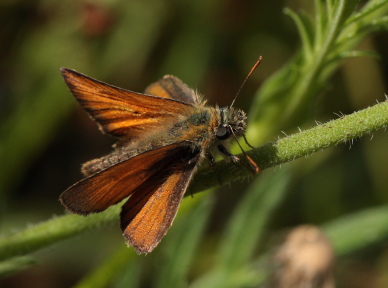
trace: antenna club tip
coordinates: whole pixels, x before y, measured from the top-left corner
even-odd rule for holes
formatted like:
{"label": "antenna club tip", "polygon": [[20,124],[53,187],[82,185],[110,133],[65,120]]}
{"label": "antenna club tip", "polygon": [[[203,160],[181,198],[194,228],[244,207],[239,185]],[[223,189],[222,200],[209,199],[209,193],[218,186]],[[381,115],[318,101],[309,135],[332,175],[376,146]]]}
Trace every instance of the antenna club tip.
{"label": "antenna club tip", "polygon": [[251,73],[258,67],[262,60],[262,56],[260,56],[258,60],[254,66],[253,67],[251,71]]}

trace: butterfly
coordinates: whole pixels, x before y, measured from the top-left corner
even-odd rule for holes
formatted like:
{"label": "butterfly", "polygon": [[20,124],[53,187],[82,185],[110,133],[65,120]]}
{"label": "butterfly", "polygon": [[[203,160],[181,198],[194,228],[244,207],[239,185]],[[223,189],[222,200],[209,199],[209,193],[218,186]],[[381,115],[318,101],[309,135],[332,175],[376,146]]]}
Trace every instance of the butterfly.
{"label": "butterfly", "polygon": [[[213,167],[216,163],[214,153],[220,153],[236,162],[241,163],[257,174],[259,169],[255,162],[247,156],[247,164],[230,152],[231,141],[242,135],[245,140],[246,122],[247,118],[245,112],[232,106],[220,108],[207,106],[205,100],[175,76],[167,75],[160,80],[148,86],[143,94],[116,87],[94,79],[71,69],[62,68],[61,72],[69,89],[79,103],[97,123],[102,132],[120,138],[109,155],[84,163],[81,170],[86,178],[74,184],[60,195],[60,201],[68,211],[85,216],[94,213],[100,212],[128,198],[122,208],[120,216],[121,228],[127,244],[134,247],[137,253],[149,253],[156,247],[172,225],[183,197],[199,165],[204,159],[208,159]],[[261,62],[260,57],[254,68]]]}

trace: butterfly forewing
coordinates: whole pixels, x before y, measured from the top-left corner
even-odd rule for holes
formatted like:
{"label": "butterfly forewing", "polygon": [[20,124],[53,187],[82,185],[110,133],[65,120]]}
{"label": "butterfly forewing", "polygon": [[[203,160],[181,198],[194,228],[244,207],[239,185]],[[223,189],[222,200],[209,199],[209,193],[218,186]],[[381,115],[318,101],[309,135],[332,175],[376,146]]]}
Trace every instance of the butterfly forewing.
{"label": "butterfly forewing", "polygon": [[151,183],[156,179],[161,179],[160,175],[164,175],[166,168],[173,162],[189,149],[180,142],[152,150],[148,151],[117,164],[80,181],[69,188],[61,194],[60,199],[63,205],[69,210],[74,213],[85,215],[100,212],[106,209],[110,206],[119,202],[130,195],[140,186],[147,181]]}
{"label": "butterfly forewing", "polygon": [[151,131],[163,127],[170,121],[178,121],[180,116],[187,115],[193,105],[172,99],[174,97],[164,98],[151,96],[122,89],[94,79],[70,69],[62,68],[61,70],[64,78],[70,90],[79,102],[100,125],[104,132],[119,137],[138,138]]}
{"label": "butterfly forewing", "polygon": [[195,171],[195,167],[199,158],[192,151],[187,151],[180,158],[176,158],[176,162],[169,169],[168,176],[164,179],[155,179],[156,183],[161,183],[156,185],[153,182],[147,183],[135,191],[122,208],[121,217],[121,226],[128,243],[134,247],[138,253],[147,253],[152,251],[158,244],[170,228],[175,217],[183,197]]}

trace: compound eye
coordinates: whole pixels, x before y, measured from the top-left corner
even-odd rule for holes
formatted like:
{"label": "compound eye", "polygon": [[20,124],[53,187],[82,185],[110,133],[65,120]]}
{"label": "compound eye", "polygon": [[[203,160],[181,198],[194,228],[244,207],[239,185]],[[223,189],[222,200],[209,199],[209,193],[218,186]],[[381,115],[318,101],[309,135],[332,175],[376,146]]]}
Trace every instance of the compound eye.
{"label": "compound eye", "polygon": [[216,134],[217,139],[221,140],[225,140],[229,138],[231,134],[229,129],[226,127],[221,127],[217,129]]}

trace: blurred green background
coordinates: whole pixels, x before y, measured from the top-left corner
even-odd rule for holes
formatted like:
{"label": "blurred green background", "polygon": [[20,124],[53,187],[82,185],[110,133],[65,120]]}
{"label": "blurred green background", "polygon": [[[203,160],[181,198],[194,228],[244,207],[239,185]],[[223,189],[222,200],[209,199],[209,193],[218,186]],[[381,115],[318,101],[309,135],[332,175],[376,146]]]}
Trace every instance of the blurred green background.
{"label": "blurred green background", "polygon": [[[65,212],[58,200],[60,193],[81,178],[80,167],[81,163],[109,152],[115,139],[103,135],[70,94],[59,72],[60,67],[72,68],[110,84],[135,91],[143,91],[146,86],[167,74],[173,74],[206,96],[210,105],[229,105],[243,80],[259,56],[263,55],[263,62],[247,83],[235,105],[248,112],[266,111],[266,107],[256,107],[259,87],[295,55],[302,45],[295,24],[282,10],[287,7],[310,14],[314,14],[314,2],[309,0],[291,1],[216,1],[103,0],[99,1],[39,1],[3,0],[0,5],[0,231],[3,236]],[[15,272],[0,280],[0,287],[69,287],[78,283],[82,287],[226,287],[217,282],[225,274],[210,271],[220,271],[227,255],[242,265],[230,268],[235,274],[228,287],[255,287],[261,283],[266,266],[260,259],[273,248],[273,239],[278,233],[296,225],[310,223],[324,226],[344,216],[367,210],[379,209],[388,203],[388,133],[379,131],[370,136],[264,172],[251,184],[247,181],[185,199],[175,224],[160,246],[151,255],[135,255],[131,248],[122,248],[124,242],[117,224],[99,229],[56,244],[33,254],[34,259],[27,268]],[[388,33],[368,35],[356,46],[358,50],[374,51],[381,56],[347,59],[314,95],[313,99],[287,123],[266,123],[265,130],[249,130],[250,141],[257,146],[287,134],[298,133],[298,127],[305,129],[338,117],[334,113],[348,114],[386,100],[388,76]],[[363,248],[341,253],[337,263],[339,287],[388,287],[388,233],[385,232]],[[252,252],[244,258],[237,249],[241,241],[252,238]],[[85,275],[101,275],[105,278],[90,286]],[[261,189],[274,192],[268,196],[260,194],[255,198],[248,193]],[[262,197],[273,197],[271,206],[265,206]],[[273,178],[277,186],[260,183]],[[260,215],[268,207],[268,214]],[[235,249],[228,250],[233,243]],[[358,237],[357,233],[348,237]]]}

